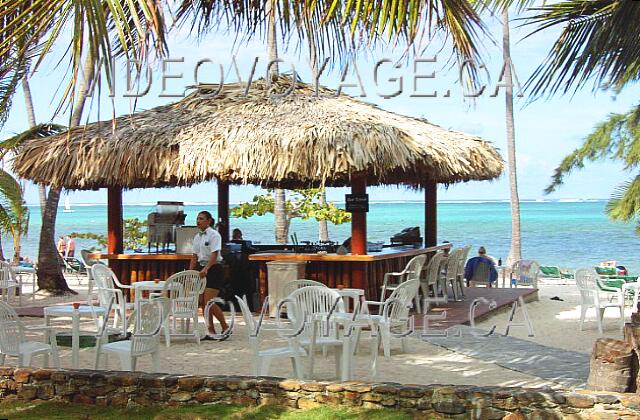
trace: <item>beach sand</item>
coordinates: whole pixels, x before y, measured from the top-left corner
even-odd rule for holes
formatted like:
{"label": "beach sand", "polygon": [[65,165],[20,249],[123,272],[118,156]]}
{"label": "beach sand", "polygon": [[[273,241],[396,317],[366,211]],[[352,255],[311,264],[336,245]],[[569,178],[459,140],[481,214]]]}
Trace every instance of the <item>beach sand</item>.
{"label": "beach sand", "polygon": [[[370,361],[368,338],[363,338],[361,349],[355,359],[355,379],[360,380],[371,380],[412,384],[458,384],[537,387],[560,387],[556,383],[502,367],[492,363],[463,355],[422,341],[416,338],[409,338],[408,353],[400,354],[400,340],[394,340],[391,360],[386,360],[381,354],[378,360],[378,373],[376,378],[369,378],[368,372]],[[522,327],[512,328],[510,335],[545,345],[589,354],[595,340],[599,337],[595,321],[595,312],[590,310],[584,332],[578,330],[579,312],[579,296],[575,285],[557,285],[541,284],[539,293],[540,301],[527,304],[527,311],[534,325],[535,337],[527,337],[527,330]],[[251,375],[252,354],[248,347],[247,332],[241,318],[237,317],[234,332],[230,339],[223,342],[203,341],[197,346],[193,340],[174,339],[170,348],[161,345],[161,371],[175,374],[226,375]],[[315,374],[316,379],[332,380],[335,376],[334,358],[330,350],[328,356],[324,358],[320,352],[316,355]],[[86,287],[76,287],[73,280],[70,286],[81,293],[77,296],[62,298],[38,298],[38,306],[86,300]],[[504,332],[508,314],[503,310],[476,325],[485,329],[497,325],[497,332]],[[294,376],[289,360],[279,359],[272,363],[270,375],[286,377]],[[619,325],[610,312],[606,314],[604,337],[621,338]],[[95,348],[80,349],[80,368],[93,368]],[[71,349],[66,347],[60,347],[62,367],[71,369]],[[273,333],[265,333],[264,348],[277,345],[281,340]],[[150,371],[151,362],[149,357],[140,359],[138,369]],[[24,317],[24,321],[31,325],[44,323],[42,318]],[[119,370],[118,359],[111,357],[110,369]],[[95,325],[85,321],[84,327],[95,332]],[[68,328],[67,322],[59,321],[60,329]],[[560,296],[564,301],[549,300],[554,296]],[[35,365],[39,366],[40,360],[36,360]],[[9,363],[16,363],[9,358]]]}

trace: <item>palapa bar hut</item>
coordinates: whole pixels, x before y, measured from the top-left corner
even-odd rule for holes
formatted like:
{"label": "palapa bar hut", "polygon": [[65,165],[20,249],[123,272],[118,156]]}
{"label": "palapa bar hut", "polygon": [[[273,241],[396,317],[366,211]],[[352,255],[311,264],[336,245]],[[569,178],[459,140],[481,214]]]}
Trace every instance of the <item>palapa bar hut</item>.
{"label": "palapa bar hut", "polygon": [[[228,240],[229,185],[255,184],[265,187],[298,188],[322,185],[329,187],[350,186],[354,200],[366,200],[366,187],[370,185],[400,184],[425,190],[425,246],[435,246],[437,241],[436,206],[437,185],[476,180],[489,180],[500,176],[504,163],[492,144],[475,136],[448,130],[419,119],[399,115],[324,88],[317,91],[311,86],[283,77],[274,82],[254,81],[248,90],[245,85],[201,86],[181,101],[107,121],[93,123],[56,136],[30,140],[21,145],[13,161],[14,171],[21,177],[43,184],[74,190],[108,188],[108,253],[103,255],[124,283],[163,277],[187,267],[190,255],[162,254],[124,254],[122,243],[122,189],[185,186],[217,179],[218,189],[218,216],[224,241]],[[410,258],[429,249],[386,248],[383,252],[367,255],[366,212],[353,212],[351,253],[346,255],[293,254],[287,253],[253,254],[250,258],[257,261],[292,260],[308,262],[306,275],[333,286],[337,283],[365,289],[369,298],[377,297],[384,272],[398,269]],[[265,270],[260,270],[260,298],[268,294]]]}

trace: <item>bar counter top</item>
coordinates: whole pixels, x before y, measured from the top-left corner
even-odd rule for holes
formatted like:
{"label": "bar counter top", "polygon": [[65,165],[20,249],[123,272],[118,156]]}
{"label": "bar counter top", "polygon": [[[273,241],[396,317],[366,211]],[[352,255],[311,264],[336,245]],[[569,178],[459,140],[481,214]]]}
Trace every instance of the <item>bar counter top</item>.
{"label": "bar counter top", "polygon": [[345,255],[340,255],[333,253],[324,255],[313,253],[258,253],[249,255],[249,260],[256,261],[314,261],[337,262],[368,262],[385,260],[403,257],[411,257],[430,252],[434,252],[440,249],[451,247],[449,245],[425,248],[402,247],[395,247],[385,248],[381,251],[363,255],[353,255],[349,253]]}
{"label": "bar counter top", "polygon": [[112,254],[92,253],[89,257],[97,259],[118,260],[189,260],[192,258],[193,254],[157,253],[144,253],[122,254]]}

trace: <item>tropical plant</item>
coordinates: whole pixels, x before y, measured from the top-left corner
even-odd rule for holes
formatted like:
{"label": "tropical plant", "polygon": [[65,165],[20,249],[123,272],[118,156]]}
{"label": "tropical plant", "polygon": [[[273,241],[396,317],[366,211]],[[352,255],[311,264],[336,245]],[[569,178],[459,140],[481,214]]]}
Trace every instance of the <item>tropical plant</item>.
{"label": "tropical plant", "polygon": [[557,26],[564,25],[562,32],[554,44],[545,60],[535,71],[525,86],[534,97],[547,94],[574,92],[592,81],[594,90],[609,87],[620,89],[629,82],[640,80],[640,27],[637,23],[640,18],[640,9],[635,1],[613,0],[569,0],[530,9],[537,13],[529,19],[529,23],[539,25],[535,32]]}
{"label": "tropical plant", "polygon": [[564,158],[559,166],[555,171],[552,182],[544,192],[550,193],[557,189],[564,181],[564,177],[572,171],[584,167],[585,161],[610,160],[623,162],[627,170],[636,172],[635,176],[615,189],[606,207],[606,212],[612,219],[628,222],[636,222],[636,232],[640,235],[640,174],[638,170],[640,163],[640,106],[636,106],[629,112],[622,114],[610,114],[607,120],[598,124],[593,132],[587,137],[582,145]]}
{"label": "tropical plant", "polygon": [[[290,224],[293,218],[300,218],[304,220],[314,219],[318,221],[324,220],[336,225],[350,222],[351,218],[351,214],[337,207],[332,202],[321,204],[320,199],[323,189],[317,188],[315,189],[302,189],[293,191],[293,200],[285,200],[285,234],[288,235]],[[275,199],[272,194],[273,190],[269,190],[268,194],[255,196],[252,202],[243,203],[229,210],[233,217],[246,219],[253,216],[261,216],[266,214],[275,212]]]}
{"label": "tropical plant", "polygon": [[6,171],[0,169],[0,231],[11,235],[13,242],[13,260],[17,262],[20,258],[21,246],[21,238],[28,233],[29,211],[23,197],[23,191],[18,182]]}
{"label": "tropical plant", "polygon": [[[640,27],[637,23],[640,18],[640,8],[633,2],[614,0],[570,0],[533,9],[539,13],[530,20],[539,26],[538,30],[564,24],[563,30],[544,63],[540,65],[527,83],[532,93],[538,96],[575,91],[592,82],[592,89],[611,88],[618,92],[630,83],[640,79]],[[623,162],[627,170],[636,172],[640,161],[640,106],[636,105],[626,113],[609,115],[607,119],[597,125],[580,146],[562,160],[545,192],[552,193],[564,182],[564,177],[573,170],[582,168],[587,161],[610,160]],[[640,215],[640,179],[637,173],[631,180],[617,187],[607,205],[606,212],[612,219],[638,222]],[[640,233],[637,225],[635,230]]]}

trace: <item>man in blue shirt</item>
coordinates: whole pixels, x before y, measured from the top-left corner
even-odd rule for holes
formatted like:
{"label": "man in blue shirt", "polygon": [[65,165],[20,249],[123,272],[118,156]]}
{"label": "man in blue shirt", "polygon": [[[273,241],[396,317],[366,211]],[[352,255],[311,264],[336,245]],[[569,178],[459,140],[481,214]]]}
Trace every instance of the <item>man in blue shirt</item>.
{"label": "man in blue shirt", "polygon": [[488,278],[490,284],[496,281],[498,276],[494,261],[490,258],[486,256],[486,250],[482,245],[478,250],[478,256],[472,258],[468,260],[465,267],[464,274],[468,286],[469,282],[473,277],[473,275],[481,263],[482,264],[486,264],[489,268],[489,280]]}

